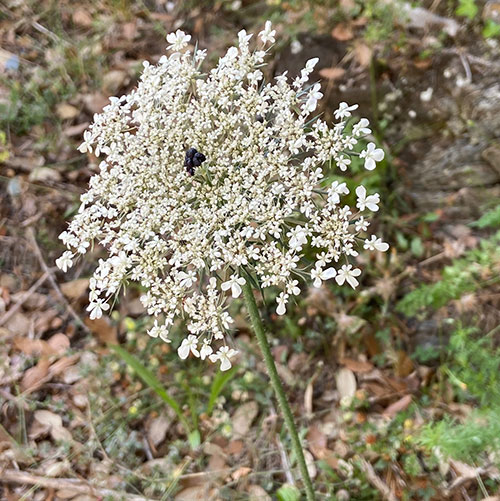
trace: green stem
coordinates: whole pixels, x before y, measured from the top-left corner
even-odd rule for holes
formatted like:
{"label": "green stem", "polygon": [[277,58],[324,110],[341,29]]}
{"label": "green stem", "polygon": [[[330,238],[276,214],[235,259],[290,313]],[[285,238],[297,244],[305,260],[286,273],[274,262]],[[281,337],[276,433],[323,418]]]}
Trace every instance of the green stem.
{"label": "green stem", "polygon": [[308,471],[301,444],[290,407],[277,371],[264,328],[256,303],[253,290],[247,278],[247,283],[243,285],[243,289],[247,310],[263,356],[271,382],[274,391],[283,414],[284,420],[289,432],[292,443],[292,447],[298,462],[305,487],[307,501],[315,501],[315,496],[313,486]]}

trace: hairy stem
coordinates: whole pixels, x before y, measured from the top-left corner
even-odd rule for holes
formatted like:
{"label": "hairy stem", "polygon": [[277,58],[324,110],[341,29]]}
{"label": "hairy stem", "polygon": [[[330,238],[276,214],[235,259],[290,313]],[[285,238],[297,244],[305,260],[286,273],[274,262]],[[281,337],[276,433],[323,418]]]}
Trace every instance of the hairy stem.
{"label": "hairy stem", "polygon": [[290,407],[277,371],[264,328],[256,303],[253,290],[248,280],[243,288],[246,305],[255,334],[267,368],[271,383],[280,407],[283,414],[284,420],[291,438],[293,450],[297,459],[300,469],[302,478],[305,488],[307,501],[315,501],[315,496],[312,483],[307,468],[301,444]]}

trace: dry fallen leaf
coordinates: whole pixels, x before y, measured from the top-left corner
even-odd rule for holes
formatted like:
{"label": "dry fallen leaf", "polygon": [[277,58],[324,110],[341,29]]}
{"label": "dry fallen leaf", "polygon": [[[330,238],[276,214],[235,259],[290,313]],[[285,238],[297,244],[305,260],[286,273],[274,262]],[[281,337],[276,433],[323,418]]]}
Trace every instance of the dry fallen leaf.
{"label": "dry fallen leaf", "polygon": [[66,297],[72,301],[76,300],[83,296],[87,290],[89,285],[89,278],[80,278],[82,279],[77,279],[60,285],[61,290]]}
{"label": "dry fallen leaf", "polygon": [[307,440],[308,446],[314,456],[318,459],[323,459],[327,450],[327,439],[326,435],[320,428],[319,423],[313,423],[309,428],[307,435]]}
{"label": "dry fallen leaf", "polygon": [[59,428],[55,428],[51,429],[50,433],[52,438],[57,442],[72,442],[72,437],[71,432],[67,429],[63,427],[57,427]]}
{"label": "dry fallen leaf", "polygon": [[62,381],[66,384],[70,385],[81,379],[83,377],[81,371],[79,367],[75,365],[68,367],[64,372],[62,376]]}
{"label": "dry fallen leaf", "polygon": [[363,43],[356,43],[354,49],[354,55],[355,59],[362,67],[366,68],[370,65],[372,58],[373,51],[371,47]]}
{"label": "dry fallen leaf", "polygon": [[304,393],[304,405],[307,417],[308,416],[312,416],[313,410],[313,390],[314,378],[312,378],[309,382]]}
{"label": "dry fallen leaf", "polygon": [[83,123],[63,128],[63,132],[65,136],[70,137],[79,136],[87,129],[90,124],[89,122],[85,122]]}
{"label": "dry fallen leaf", "polygon": [[214,454],[210,455],[207,467],[207,470],[212,471],[214,476],[219,476],[223,477],[227,468],[227,464],[225,458],[222,454]]}
{"label": "dry fallen leaf", "polygon": [[259,411],[258,403],[254,401],[250,401],[245,403],[238,408],[232,417],[233,431],[234,438],[238,438],[246,436],[250,428],[253,421],[256,417]]}
{"label": "dry fallen leaf", "polygon": [[354,373],[350,369],[346,368],[341,368],[337,373],[335,378],[336,380],[336,385],[341,399],[346,399],[349,403],[354,396],[356,392],[357,386],[356,379]]}
{"label": "dry fallen leaf", "polygon": [[31,339],[23,337],[24,338],[14,338],[14,344],[15,348],[19,350],[26,355],[30,356],[39,355],[51,355],[53,352],[53,350],[46,341],[38,339]]}
{"label": "dry fallen leaf", "polygon": [[60,476],[70,468],[69,461],[65,460],[63,461],[55,461],[48,465],[44,465],[44,475],[48,477],[56,477]]}
{"label": "dry fallen leaf", "polygon": [[243,466],[238,468],[231,474],[232,479],[236,481],[248,475],[252,470],[252,469],[248,467]]}
{"label": "dry fallen leaf", "polygon": [[74,442],[72,436],[69,430],[64,427],[61,416],[50,411],[46,410],[37,410],[34,414],[35,419],[30,430],[30,437],[37,437],[48,432],[54,441]]}
{"label": "dry fallen leaf", "polygon": [[407,376],[414,370],[414,366],[413,362],[406,352],[400,349],[397,354],[398,358],[397,359],[395,370],[396,376],[403,378]]}
{"label": "dry fallen leaf", "polygon": [[104,107],[109,103],[109,99],[100,93],[96,93],[92,94],[88,94],[83,96],[83,101],[86,108],[92,114],[96,113],[100,113]]}
{"label": "dry fallen leaf", "polygon": [[115,95],[119,89],[123,87],[126,83],[128,79],[128,75],[126,71],[120,70],[111,70],[105,74],[102,78],[102,87],[105,94]]}
{"label": "dry fallen leaf", "polygon": [[241,440],[233,440],[228,443],[227,447],[225,447],[225,453],[236,456],[240,454],[243,450],[244,446],[244,442]]}
{"label": "dry fallen leaf", "polygon": [[341,364],[346,366],[349,369],[355,373],[363,373],[370,372],[375,367],[370,362],[360,361],[345,357],[340,360]]}
{"label": "dry fallen leaf", "polygon": [[332,67],[330,68],[322,68],[319,72],[320,76],[323,78],[333,81],[337,80],[343,77],[346,72],[343,68],[337,67]]}
{"label": "dry fallen leaf", "polygon": [[477,468],[471,466],[466,463],[456,460],[450,459],[449,463],[459,477],[463,477],[467,479],[473,479],[477,477]]}
{"label": "dry fallen leaf", "polygon": [[280,363],[276,363],[276,365],[277,371],[280,377],[286,384],[286,385],[291,386],[295,385],[296,381],[296,379],[292,371],[286,366]]}
{"label": "dry fallen leaf", "polygon": [[304,449],[304,457],[309,475],[311,479],[314,479],[317,475],[317,469],[315,464],[313,455],[308,450]]}
{"label": "dry fallen leaf", "polygon": [[124,38],[129,41],[133,41],[135,38],[137,34],[137,23],[135,20],[133,21],[122,24],[122,33]]}
{"label": "dry fallen leaf", "polygon": [[360,317],[352,315],[348,315],[342,312],[334,316],[339,330],[339,331],[348,335],[352,335],[358,332],[362,328],[367,324],[366,320]]}
{"label": "dry fallen leaf", "polygon": [[87,9],[81,8],[76,8],[72,15],[72,20],[75,25],[80,26],[86,28],[90,28],[92,25],[92,18]]}
{"label": "dry fallen leaf", "polygon": [[398,413],[406,409],[410,404],[412,400],[412,395],[405,395],[397,401],[390,405],[384,410],[383,415],[392,418]]}
{"label": "dry fallen leaf", "polygon": [[56,376],[64,372],[69,367],[73,365],[77,362],[80,357],[80,354],[77,354],[69,356],[65,356],[61,358],[52,364],[49,369],[49,373],[50,377]]}
{"label": "dry fallen leaf", "polygon": [[15,312],[5,323],[5,327],[12,333],[16,335],[24,336],[29,334],[32,324],[31,320],[27,316],[20,312]]}
{"label": "dry fallen leaf", "polygon": [[149,426],[148,432],[148,437],[151,442],[155,447],[159,445],[165,439],[166,435],[172,421],[164,414],[160,414],[159,416],[152,420]]}
{"label": "dry fallen leaf", "polygon": [[340,41],[346,41],[350,40],[354,37],[352,29],[350,26],[344,23],[338,23],[332,31],[331,34],[332,37]]}
{"label": "dry fallen leaf", "polygon": [[271,498],[267,493],[261,486],[257,485],[251,485],[247,487],[247,491],[249,496],[249,501],[271,501]]}
{"label": "dry fallen leaf", "polygon": [[70,342],[68,337],[63,333],[56,333],[46,342],[52,350],[54,354],[61,355],[68,350],[70,346]]}
{"label": "dry fallen leaf", "polygon": [[61,181],[62,177],[58,170],[50,167],[46,167],[42,166],[43,167],[37,167],[29,174],[28,179],[31,182],[57,182]]}
{"label": "dry fallen leaf", "polygon": [[41,357],[37,364],[37,365],[25,371],[23,378],[21,382],[21,387],[22,391],[31,391],[39,387],[47,376],[49,372],[50,362],[46,357]]}
{"label": "dry fallen leaf", "polygon": [[206,485],[202,485],[189,487],[177,493],[174,499],[176,501],[205,501],[211,497],[210,494],[209,484],[207,483]]}
{"label": "dry fallen leaf", "polygon": [[46,410],[38,410],[34,412],[34,419],[39,423],[44,426],[46,426],[48,430],[55,427],[62,427],[63,424],[61,416],[50,411]]}
{"label": "dry fallen leaf", "polygon": [[116,326],[113,326],[108,318],[104,317],[97,319],[92,320],[88,317],[84,319],[85,325],[93,332],[102,343],[107,344],[118,344],[117,330]]}
{"label": "dry fallen leaf", "polygon": [[56,112],[58,116],[61,120],[69,120],[77,117],[80,113],[79,109],[67,103],[59,103],[56,108]]}
{"label": "dry fallen leaf", "polygon": [[55,492],[56,495],[58,499],[71,499],[78,495],[78,493],[73,490],[66,488],[65,488]]}

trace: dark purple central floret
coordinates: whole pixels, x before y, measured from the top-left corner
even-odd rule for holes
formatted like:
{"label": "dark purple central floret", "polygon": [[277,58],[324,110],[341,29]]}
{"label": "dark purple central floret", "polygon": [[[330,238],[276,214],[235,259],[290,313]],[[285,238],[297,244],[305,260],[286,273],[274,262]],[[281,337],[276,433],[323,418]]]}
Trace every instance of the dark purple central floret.
{"label": "dark purple central floret", "polygon": [[194,148],[189,148],[186,152],[184,164],[189,175],[193,176],[195,172],[195,167],[199,167],[207,159],[203,154],[199,152]]}

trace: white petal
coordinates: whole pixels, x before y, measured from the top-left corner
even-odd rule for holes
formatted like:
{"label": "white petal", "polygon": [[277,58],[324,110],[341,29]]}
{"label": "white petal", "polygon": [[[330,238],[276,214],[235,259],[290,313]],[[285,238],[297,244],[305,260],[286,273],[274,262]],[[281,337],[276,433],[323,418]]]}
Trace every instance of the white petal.
{"label": "white petal", "polygon": [[279,315],[284,315],[286,312],[286,305],[282,302],[280,302],[277,307],[276,312]]}
{"label": "white petal", "polygon": [[345,281],[345,275],[344,273],[340,274],[340,273],[336,275],[335,279],[338,285],[343,285]]}
{"label": "white petal", "polygon": [[240,286],[237,282],[234,282],[231,287],[232,297],[235,298],[239,297],[242,291],[242,290]]}
{"label": "white petal", "polygon": [[364,186],[361,185],[356,188],[356,195],[360,198],[365,198],[366,196],[366,190]]}
{"label": "white petal", "polygon": [[366,170],[374,170],[376,167],[376,162],[371,157],[367,157],[365,160],[364,166]]}
{"label": "white petal", "polygon": [[388,243],[382,242],[378,242],[380,243],[375,243],[375,248],[379,251],[384,252],[388,250],[389,248],[389,247]]}
{"label": "white petal", "polygon": [[322,282],[321,278],[318,277],[314,280],[313,285],[314,287],[319,288],[321,287],[322,283]]}
{"label": "white petal", "polygon": [[166,333],[162,330],[160,333],[159,337],[165,342],[167,343],[171,343],[171,341],[168,337],[167,333]]}
{"label": "white petal", "polygon": [[330,267],[322,272],[321,277],[323,280],[327,280],[336,276],[337,272],[334,268]]}
{"label": "white petal", "polygon": [[359,282],[353,276],[349,275],[348,275],[346,279],[349,284],[354,288],[356,288],[359,284]]}
{"label": "white petal", "polygon": [[226,357],[222,357],[221,360],[220,370],[222,371],[226,371],[230,369],[232,365],[231,364],[230,360]]}
{"label": "white petal", "polygon": [[189,356],[190,348],[188,343],[187,340],[184,340],[181,345],[178,349],[178,355],[181,359],[185,359]]}

